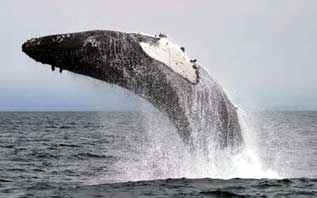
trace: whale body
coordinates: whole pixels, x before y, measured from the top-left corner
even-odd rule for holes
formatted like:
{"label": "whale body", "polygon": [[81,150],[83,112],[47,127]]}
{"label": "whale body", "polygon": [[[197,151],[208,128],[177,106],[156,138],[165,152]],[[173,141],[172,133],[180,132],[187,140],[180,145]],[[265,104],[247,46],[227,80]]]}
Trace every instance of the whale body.
{"label": "whale body", "polygon": [[30,39],[22,45],[22,51],[38,62],[51,65],[53,71],[57,66],[60,71],[65,70],[104,81],[127,89],[148,101],[160,111],[164,113],[175,126],[180,136],[186,144],[193,146],[197,139],[203,140],[210,135],[217,140],[217,147],[224,148],[230,146],[238,146],[243,142],[236,109],[217,82],[197,62],[186,56],[184,48],[177,45],[168,40],[165,35],[154,36],[140,33],[127,33],[115,31],[96,30],[74,33],[53,35]]}

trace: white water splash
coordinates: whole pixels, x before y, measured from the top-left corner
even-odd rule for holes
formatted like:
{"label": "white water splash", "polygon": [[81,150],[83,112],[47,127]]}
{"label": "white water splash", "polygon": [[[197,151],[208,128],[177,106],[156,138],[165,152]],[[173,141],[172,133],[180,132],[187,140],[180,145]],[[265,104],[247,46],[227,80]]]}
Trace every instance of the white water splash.
{"label": "white water splash", "polygon": [[[146,120],[143,122],[147,132],[146,138],[142,145],[137,145],[140,155],[137,160],[132,160],[121,162],[117,164],[120,169],[121,174],[118,180],[123,181],[154,180],[153,179],[179,178],[183,177],[190,178],[218,178],[222,179],[239,178],[280,178],[277,172],[263,167],[261,160],[258,154],[258,150],[253,129],[248,126],[248,118],[245,112],[239,110],[239,118],[245,143],[239,151],[233,153],[231,148],[225,149],[216,149],[211,146],[211,151],[207,152],[200,150],[190,151],[178,135],[176,130],[166,117],[158,112],[144,112]],[[209,142],[212,146],[215,143]]]}
{"label": "white water splash", "polygon": [[261,148],[258,147],[258,141],[256,137],[257,128],[253,124],[247,113],[240,108],[239,107],[238,113],[240,126],[241,126],[243,136],[245,144],[242,152],[237,155],[237,159],[238,163],[237,162],[238,177],[245,178],[261,178],[280,179],[281,177],[277,172],[269,168],[265,168],[260,157],[259,153]]}

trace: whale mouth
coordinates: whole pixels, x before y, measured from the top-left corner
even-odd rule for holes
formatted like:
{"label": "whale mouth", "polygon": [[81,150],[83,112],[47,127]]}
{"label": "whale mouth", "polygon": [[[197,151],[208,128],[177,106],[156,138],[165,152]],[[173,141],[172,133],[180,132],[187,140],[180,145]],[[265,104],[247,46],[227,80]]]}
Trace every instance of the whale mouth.
{"label": "whale mouth", "polygon": [[131,79],[129,76],[135,76],[140,69],[142,69],[142,65],[151,61],[151,58],[146,58],[138,42],[130,34],[121,32],[100,30],[82,32],[52,35],[31,39],[22,44],[22,51],[30,57],[38,62],[51,65],[53,72],[57,66],[61,72],[64,70],[101,80],[109,83],[118,85],[128,89],[133,87]]}
{"label": "whale mouth", "polygon": [[43,36],[45,37],[33,38],[22,44],[22,51],[33,59],[44,64],[52,65],[53,69],[54,67],[67,68],[69,63],[67,56],[70,57],[71,53],[75,50],[80,48],[81,43],[80,38],[76,38],[76,35],[66,34],[58,34],[60,35]]}
{"label": "whale mouth", "polygon": [[[30,57],[38,62],[45,64],[51,65],[52,72],[57,67],[61,73],[64,69],[65,70],[102,80],[105,80],[108,75],[109,82],[112,78],[110,76],[115,74],[114,67],[104,67],[109,72],[101,71],[101,70],[98,64],[94,64],[96,63],[101,52],[96,46],[87,44],[87,40],[93,35],[100,36],[101,31],[88,31],[83,33],[59,34],[46,36],[37,38],[33,38],[29,40],[22,44],[22,51]],[[106,75],[100,75],[104,73]]]}
{"label": "whale mouth", "polygon": [[[22,46],[22,51],[29,55],[33,53],[40,52],[50,52],[63,49],[63,50],[67,49],[66,41],[68,44],[73,43],[74,43],[74,40],[70,40],[71,36],[70,34],[62,34],[60,35],[56,35],[41,37],[37,38],[33,38],[29,40],[26,41]],[[71,46],[67,47],[70,48],[70,47]],[[68,39],[68,43],[67,41]]]}

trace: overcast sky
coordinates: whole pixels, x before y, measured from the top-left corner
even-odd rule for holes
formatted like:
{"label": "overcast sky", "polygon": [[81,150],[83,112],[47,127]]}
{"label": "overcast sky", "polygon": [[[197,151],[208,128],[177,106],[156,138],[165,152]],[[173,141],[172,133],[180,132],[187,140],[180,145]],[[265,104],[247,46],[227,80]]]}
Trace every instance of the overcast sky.
{"label": "overcast sky", "polygon": [[60,74],[56,71],[52,73],[49,66],[39,64],[29,58],[21,52],[21,44],[29,38],[56,33],[62,33],[96,29],[103,29],[136,32],[158,33],[163,32],[185,47],[188,54],[198,59],[201,64],[218,80],[234,103],[239,106],[246,109],[263,109],[272,110],[276,109],[317,110],[317,1],[313,0],[216,0],[202,0],[198,1],[190,0],[149,0],[135,1],[117,0],[113,1],[47,0],[29,0],[25,1],[11,0],[2,0],[0,8],[0,20],[1,24],[0,39],[0,110],[136,110],[143,101],[127,91],[105,83],[67,72]]}

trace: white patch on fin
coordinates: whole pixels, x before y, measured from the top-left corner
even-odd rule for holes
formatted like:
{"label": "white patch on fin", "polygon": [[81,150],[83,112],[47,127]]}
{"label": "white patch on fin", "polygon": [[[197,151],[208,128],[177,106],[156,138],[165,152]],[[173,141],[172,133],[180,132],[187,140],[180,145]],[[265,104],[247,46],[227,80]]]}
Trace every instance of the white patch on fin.
{"label": "white patch on fin", "polygon": [[[197,83],[198,81],[198,77],[196,73],[196,69],[194,67],[193,69],[194,62],[193,64],[190,60],[181,49],[181,47],[173,43],[166,38],[161,38],[155,43],[140,42],[140,44],[144,52],[148,54],[150,57],[155,59],[163,63],[171,68],[172,70],[188,80],[193,83]],[[196,65],[197,67],[198,69],[198,65]]]}

